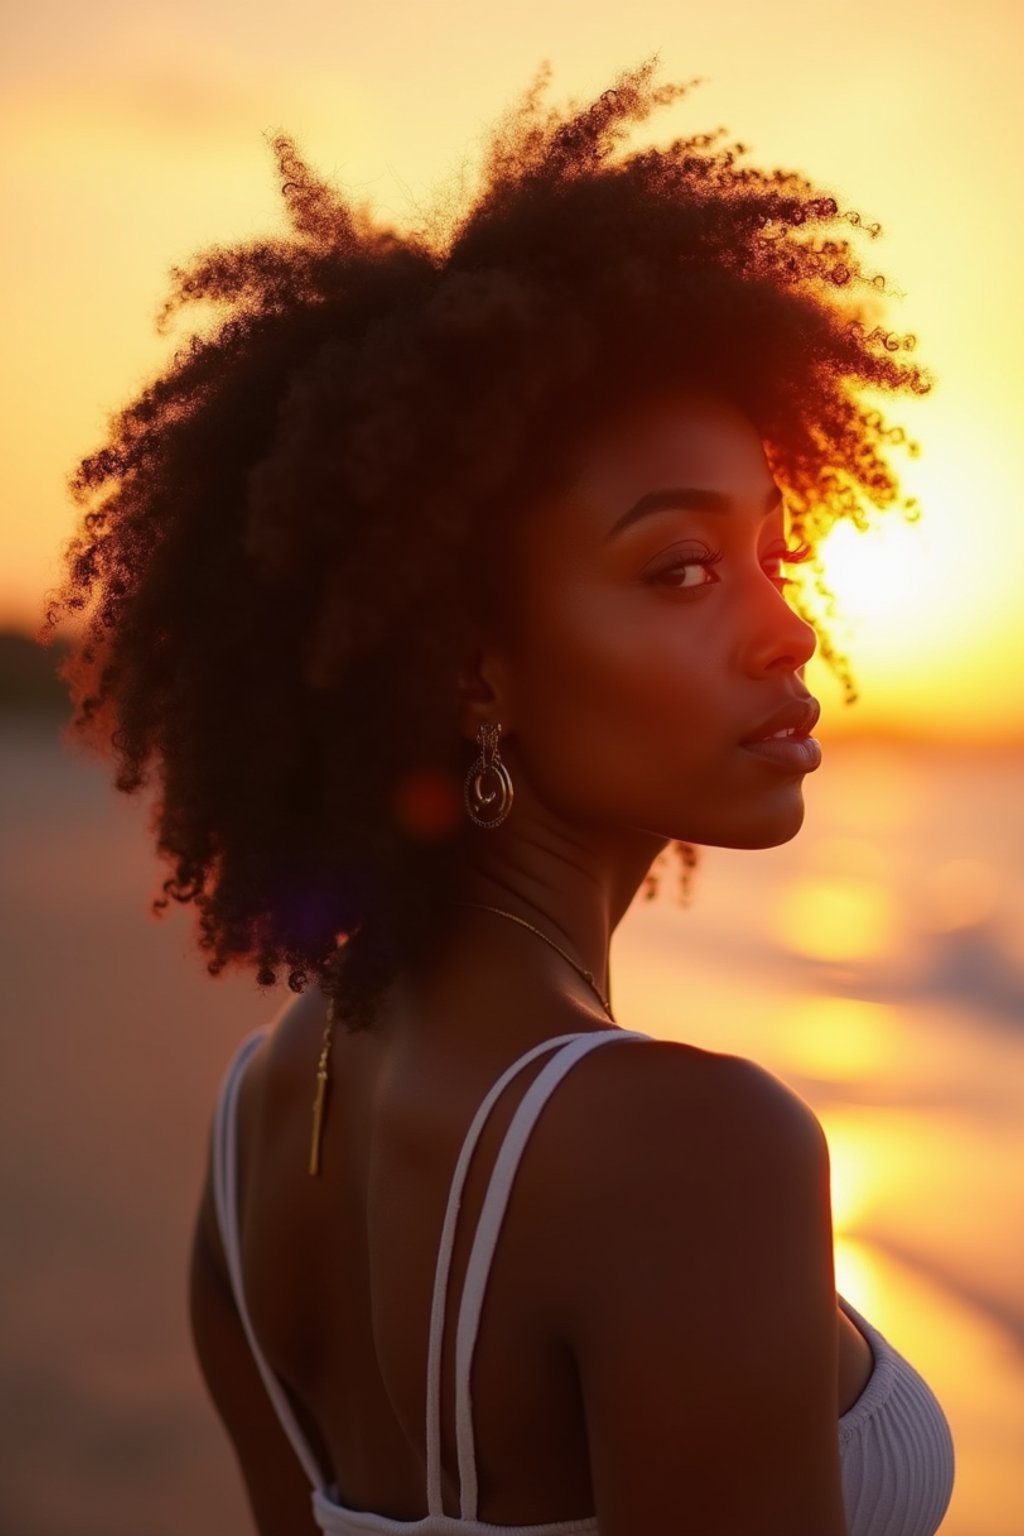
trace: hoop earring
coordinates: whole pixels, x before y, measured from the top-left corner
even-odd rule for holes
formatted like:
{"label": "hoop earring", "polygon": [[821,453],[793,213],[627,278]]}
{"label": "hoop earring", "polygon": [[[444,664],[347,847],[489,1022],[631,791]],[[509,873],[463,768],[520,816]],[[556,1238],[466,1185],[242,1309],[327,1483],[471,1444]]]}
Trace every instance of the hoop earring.
{"label": "hoop earring", "polygon": [[[498,743],[502,725],[482,722],[478,729],[479,754],[467,773],[464,792],[465,805],[470,819],[479,826],[487,828],[498,826],[508,815],[513,801],[513,788],[507,767],[501,760]],[[489,773],[497,782],[488,792],[484,787],[483,780]],[[482,811],[491,813],[480,816]],[[497,801],[496,809],[490,810]]]}

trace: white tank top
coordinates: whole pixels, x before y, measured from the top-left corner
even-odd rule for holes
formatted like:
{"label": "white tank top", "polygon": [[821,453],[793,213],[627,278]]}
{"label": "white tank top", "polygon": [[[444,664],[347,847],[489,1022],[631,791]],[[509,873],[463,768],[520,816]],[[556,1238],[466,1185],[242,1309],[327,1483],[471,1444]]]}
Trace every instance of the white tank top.
{"label": "white tank top", "polygon": [[[631,1040],[652,1040],[652,1036],[619,1028],[562,1035],[533,1046],[504,1071],[486,1095],[469,1128],[456,1163],[440,1238],[431,1311],[426,1384],[427,1516],[409,1522],[343,1506],[337,1485],[326,1479],[297,1422],[280,1382],[268,1365],[253,1332],[243,1293],[237,1213],[235,1114],[238,1088],[247,1059],[273,1026],[267,1024],[249,1034],[238,1046],[223,1074],[213,1123],[212,1174],[218,1219],[236,1303],[248,1341],[273,1406],[309,1480],[315,1524],[328,1536],[564,1536],[598,1532],[597,1516],[524,1526],[496,1525],[477,1519],[477,1487],[470,1380],[473,1353],[489,1270],[520,1157],[545,1101],[572,1066],[591,1050]],[[848,1301],[837,1295],[837,1301],[871,1345],[874,1369],[858,1400],[837,1422],[847,1536],[934,1536],[950,1501],[954,1478],[954,1447],[943,1411],[922,1377]],[[467,1267],[456,1328],[455,1376],[460,1517],[445,1515],[441,1495],[439,1382],[447,1283],[462,1192],[472,1153],[494,1103],[519,1070],[548,1050],[554,1052],[524,1094],[502,1142],[482,1206]]]}

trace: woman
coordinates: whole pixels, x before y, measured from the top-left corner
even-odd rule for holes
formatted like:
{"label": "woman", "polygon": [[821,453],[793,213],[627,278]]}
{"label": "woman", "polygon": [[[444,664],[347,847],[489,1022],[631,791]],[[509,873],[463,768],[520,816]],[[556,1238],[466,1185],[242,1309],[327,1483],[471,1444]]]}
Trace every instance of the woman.
{"label": "woman", "polygon": [[[705,134],[641,153],[616,154],[627,129],[689,87],[656,85],[648,62],[584,110],[541,112],[539,80],[491,136],[479,192],[466,208],[439,201],[419,232],[400,237],[314,178],[287,138],[275,142],[293,236],[204,253],[176,278],[164,318],[189,300],[212,300],[229,313],[124,410],[72,483],[87,512],[61,600],[71,610],[100,597],[87,637],[69,666],[82,734],[119,754],[118,787],[134,792],[159,765],[158,847],[174,864],[161,898],[195,902],[211,974],[242,960],[272,985],[282,964],[298,997],[240,1044],[222,1079],[192,1257],[190,1311],[201,1370],[236,1449],[259,1532],[600,1532],[602,1536],[932,1536],[952,1491],[952,1446],[941,1408],[911,1365],[835,1290],[826,1139],[807,1104],[753,1061],[651,1038],[613,1016],[607,954],[616,924],[672,851],[693,864],[696,844],[758,849],[788,841],[801,827],[803,777],[820,763],[803,671],[816,646],[816,626],[787,600],[784,567],[807,558],[834,519],[899,502],[884,443],[902,437],[857,400],[863,389],[926,393],[931,380],[897,353],[914,345],[874,325],[879,295],[838,226],[860,220],[796,174],[749,169]],[[686,967],[680,965],[680,1035],[686,1032]]]}

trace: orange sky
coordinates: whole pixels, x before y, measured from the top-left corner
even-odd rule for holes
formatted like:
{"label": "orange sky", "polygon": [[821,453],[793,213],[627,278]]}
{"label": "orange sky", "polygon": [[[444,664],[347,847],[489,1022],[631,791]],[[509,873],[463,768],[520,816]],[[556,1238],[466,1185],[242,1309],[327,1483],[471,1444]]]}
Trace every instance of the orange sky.
{"label": "orange sky", "polygon": [[52,0],[9,17],[0,76],[3,195],[11,233],[0,250],[7,366],[0,382],[5,471],[0,622],[34,629],[76,516],[63,485],[76,457],[96,444],[106,418],[181,341],[152,332],[167,267],[201,246],[281,229],[276,179],[264,132],[290,131],[316,167],[400,225],[416,217],[416,200],[474,154],[484,130],[550,58],[553,102],[605,89],[620,70],[660,50],[663,77],[707,81],[636,133],[636,144],[722,127],[751,148],[750,162],[803,170],[885,231],[857,248],[897,291],[886,314],[893,329],[920,337],[917,359],[937,375],[932,395],[881,408],[922,444],[921,459],[892,456],[905,490],[921,499],[922,521],[866,536],[845,528],[826,546],[827,572],[848,623],[832,633],[853,664],[861,701],[847,708],[834,675],[816,658],[805,678],[824,706],[819,736],[873,728],[961,739],[1024,738],[1022,578],[1024,538],[1014,451],[1024,403],[1020,169],[1024,137],[1018,62],[1024,48],[1024,9],[1012,0],[951,6],[912,0],[846,5],[788,0],[746,11],[655,0],[598,8],[589,0],[528,0],[511,11],[479,0],[383,1],[375,7],[297,0],[285,12],[218,0],[146,4]]}

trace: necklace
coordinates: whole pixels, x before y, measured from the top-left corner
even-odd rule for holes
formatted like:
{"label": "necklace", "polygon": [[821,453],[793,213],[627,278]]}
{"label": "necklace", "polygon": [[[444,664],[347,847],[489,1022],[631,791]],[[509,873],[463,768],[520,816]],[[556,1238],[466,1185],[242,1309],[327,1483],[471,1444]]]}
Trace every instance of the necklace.
{"label": "necklace", "polygon": [[609,1018],[615,1023],[608,1001],[598,987],[592,973],[584,968],[564,949],[540,929],[521,917],[491,905],[471,901],[457,900],[454,905],[488,911],[501,915],[527,928],[539,936],[560,954],[590,986],[600,1001]]}
{"label": "necklace", "polygon": [[[325,1106],[325,1097],[328,1080],[328,1064],[336,1018],[333,998],[328,1001],[326,1021],[317,1069],[317,1084],[313,1108],[311,1145],[308,1171],[311,1176],[318,1176],[320,1167],[320,1148]],[[517,923],[535,933],[559,953],[591,987],[611,1021],[616,1023],[608,1001],[597,986],[592,973],[584,968],[565,950],[545,933],[523,918],[499,908],[478,902],[456,900],[453,905],[494,912]]]}

